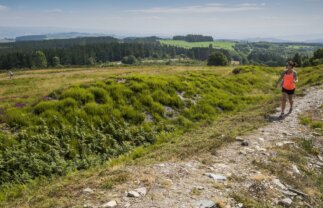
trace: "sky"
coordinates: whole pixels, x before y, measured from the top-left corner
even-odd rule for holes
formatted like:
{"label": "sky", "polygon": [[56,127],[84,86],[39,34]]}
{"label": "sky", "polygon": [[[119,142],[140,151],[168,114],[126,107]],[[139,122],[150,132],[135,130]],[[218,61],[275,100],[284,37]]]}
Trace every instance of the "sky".
{"label": "sky", "polygon": [[323,0],[198,0],[82,0],[0,0],[0,35],[7,30],[16,30],[24,34],[63,32],[82,32],[112,34],[122,36],[145,36],[149,35],[168,36],[190,34],[198,34],[211,35],[216,38],[240,39],[260,37],[265,38],[279,38],[295,40],[323,39]]}

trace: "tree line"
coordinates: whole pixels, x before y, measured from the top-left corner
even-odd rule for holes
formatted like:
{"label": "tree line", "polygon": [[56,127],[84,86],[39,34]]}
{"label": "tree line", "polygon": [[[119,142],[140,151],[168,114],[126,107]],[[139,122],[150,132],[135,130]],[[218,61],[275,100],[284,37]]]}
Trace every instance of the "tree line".
{"label": "tree line", "polygon": [[[187,49],[179,47],[163,45],[158,42],[159,38],[154,36],[141,38],[135,37],[132,38],[118,39],[111,37],[82,38],[59,40],[33,41],[0,44],[0,69],[41,68],[51,67],[72,66],[92,65],[111,62],[121,62],[125,64],[134,64],[139,63],[141,59],[151,58],[154,59],[187,58],[204,61],[218,57],[218,61],[212,61],[208,64],[227,65],[231,60],[238,61],[243,64],[252,64],[272,66],[284,66],[287,60],[293,60],[300,66],[306,66],[323,64],[320,50],[315,51],[314,53],[305,47],[306,53],[298,52],[288,47],[288,45],[262,42],[258,43],[236,43],[234,50],[214,49],[211,43],[208,48],[198,47]],[[193,37],[197,38],[201,35],[192,35]],[[320,45],[312,45],[318,49]],[[189,35],[184,37],[191,37]]]}
{"label": "tree line", "polygon": [[95,64],[119,61],[126,63],[136,63],[133,61],[125,60],[130,57],[130,60],[134,57],[137,59],[152,58],[163,58],[163,59],[183,57],[204,61],[208,59],[209,55],[216,51],[223,53],[228,58],[226,59],[231,60],[230,53],[227,51],[222,49],[204,48],[197,48],[187,49],[179,47],[162,45],[157,42],[148,42],[144,43],[130,42],[125,43],[116,42],[97,44],[78,45],[70,47],[54,48],[31,50],[30,48],[22,49],[9,53],[0,55],[0,69],[5,69],[36,68],[34,69],[40,68],[66,66],[95,65]]}
{"label": "tree line", "polygon": [[175,36],[174,35],[173,40],[180,40],[190,42],[209,42],[214,40],[212,36],[195,35],[189,34],[190,35],[182,36]]}

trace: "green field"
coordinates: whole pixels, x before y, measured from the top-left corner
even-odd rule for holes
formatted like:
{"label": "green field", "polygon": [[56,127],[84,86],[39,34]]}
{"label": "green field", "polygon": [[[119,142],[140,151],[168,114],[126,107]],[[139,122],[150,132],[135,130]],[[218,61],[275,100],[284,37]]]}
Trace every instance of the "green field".
{"label": "green field", "polygon": [[196,47],[209,47],[210,44],[214,45],[213,46],[213,48],[218,48],[230,50],[234,50],[235,42],[226,41],[222,41],[204,42],[189,42],[177,40],[160,40],[160,43],[166,45],[181,47],[189,49]]}

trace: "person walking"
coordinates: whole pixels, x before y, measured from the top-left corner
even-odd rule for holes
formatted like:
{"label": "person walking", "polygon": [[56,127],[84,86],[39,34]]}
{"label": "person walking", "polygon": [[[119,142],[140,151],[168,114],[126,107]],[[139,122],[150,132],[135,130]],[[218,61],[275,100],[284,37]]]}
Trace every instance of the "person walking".
{"label": "person walking", "polygon": [[284,113],[287,100],[288,98],[290,105],[289,114],[292,112],[293,108],[293,99],[295,92],[296,87],[296,83],[298,82],[297,72],[294,70],[295,64],[293,61],[288,61],[286,65],[286,70],[284,70],[277,82],[276,85],[277,88],[279,85],[279,83],[281,83],[282,89],[281,111],[281,113],[279,117],[282,118],[284,117],[285,113]]}
{"label": "person walking", "polygon": [[8,74],[9,74],[9,78],[10,80],[13,79],[14,73],[11,71],[9,71]]}

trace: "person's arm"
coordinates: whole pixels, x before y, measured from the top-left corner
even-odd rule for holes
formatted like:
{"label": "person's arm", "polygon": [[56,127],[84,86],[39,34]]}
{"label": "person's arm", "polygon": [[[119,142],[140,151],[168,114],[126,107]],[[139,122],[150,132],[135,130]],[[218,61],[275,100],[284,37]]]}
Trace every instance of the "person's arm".
{"label": "person's arm", "polygon": [[276,83],[276,87],[278,87],[279,83],[281,83],[282,80],[284,76],[285,72],[285,70],[281,75],[279,79],[278,79]]}
{"label": "person's arm", "polygon": [[298,81],[298,76],[296,71],[294,71],[294,82],[297,83]]}

